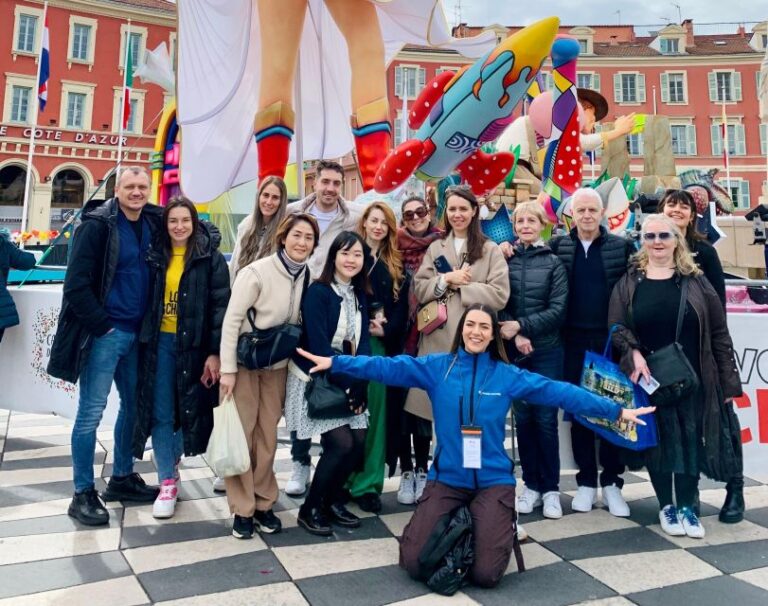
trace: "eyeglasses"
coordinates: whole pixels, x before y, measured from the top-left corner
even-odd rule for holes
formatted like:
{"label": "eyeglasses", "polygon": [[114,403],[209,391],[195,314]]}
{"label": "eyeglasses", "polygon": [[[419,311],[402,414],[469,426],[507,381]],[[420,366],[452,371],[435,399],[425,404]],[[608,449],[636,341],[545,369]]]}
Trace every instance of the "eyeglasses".
{"label": "eyeglasses", "polygon": [[664,242],[672,238],[673,234],[670,232],[647,232],[643,234],[643,240],[647,242],[653,242],[657,240]]}
{"label": "eyeglasses", "polygon": [[413,221],[416,217],[421,218],[425,217],[429,213],[428,209],[424,207],[420,207],[419,209],[406,211],[403,214],[403,219],[406,221]]}

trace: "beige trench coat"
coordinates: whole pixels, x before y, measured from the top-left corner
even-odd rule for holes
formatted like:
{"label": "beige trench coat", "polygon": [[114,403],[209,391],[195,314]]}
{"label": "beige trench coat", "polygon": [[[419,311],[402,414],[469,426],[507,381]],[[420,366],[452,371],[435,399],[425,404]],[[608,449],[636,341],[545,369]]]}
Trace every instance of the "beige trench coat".
{"label": "beige trench coat", "polygon": [[[447,303],[447,322],[440,328],[428,335],[421,335],[418,351],[419,356],[434,353],[442,353],[450,350],[461,315],[468,306],[478,303],[487,305],[497,311],[501,310],[506,304],[510,293],[508,266],[498,245],[489,240],[484,244],[482,257],[471,266],[471,283],[454,291]],[[421,265],[414,277],[414,292],[419,303],[424,304],[436,299],[435,288],[440,278],[435,266],[435,260],[443,254],[453,267],[459,268],[466,253],[466,241],[458,256],[455,251],[453,234],[446,238],[433,242],[428,249]],[[411,389],[406,400],[405,409],[415,415],[427,419],[432,420],[431,403],[426,393],[419,389]]]}

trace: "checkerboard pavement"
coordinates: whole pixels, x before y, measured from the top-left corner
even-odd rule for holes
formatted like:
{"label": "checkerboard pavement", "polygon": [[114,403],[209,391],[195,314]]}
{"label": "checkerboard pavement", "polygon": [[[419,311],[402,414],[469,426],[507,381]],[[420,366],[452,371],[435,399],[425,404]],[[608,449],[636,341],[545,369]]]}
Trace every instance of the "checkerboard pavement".
{"label": "checkerboard pavement", "polygon": [[[0,606],[52,605],[123,606],[154,603],[173,606],[210,604],[321,605],[339,606],[392,604],[425,605],[523,604],[548,606],[574,604],[663,606],[680,604],[757,606],[768,604],[768,475],[746,481],[747,519],[738,525],[720,525],[716,515],[724,496],[723,485],[704,480],[701,484],[702,516],[708,534],[704,540],[666,537],[660,530],[652,487],[643,473],[627,473],[624,494],[631,506],[631,517],[619,520],[598,506],[591,514],[570,514],[570,503],[576,487],[573,475],[563,474],[561,486],[565,516],[560,520],[544,520],[539,512],[520,518],[531,538],[522,546],[528,572],[518,574],[513,562],[498,588],[489,591],[468,586],[450,600],[431,593],[397,567],[399,537],[413,510],[396,502],[397,477],[386,481],[381,515],[363,514],[362,528],[350,531],[338,529],[331,538],[312,537],[295,525],[299,502],[282,495],[275,509],[285,528],[280,534],[239,541],[231,537],[231,521],[225,497],[212,493],[212,472],[200,457],[183,460],[181,499],[174,519],[159,522],[151,516],[151,505],[135,506],[109,505],[112,514],[109,527],[84,528],[65,514],[71,495],[70,422],[56,417],[0,411]],[[111,473],[112,432],[100,432],[95,469],[99,490]],[[291,463],[283,427],[275,468],[281,489],[288,480]],[[135,466],[149,483],[157,480],[149,454]]]}

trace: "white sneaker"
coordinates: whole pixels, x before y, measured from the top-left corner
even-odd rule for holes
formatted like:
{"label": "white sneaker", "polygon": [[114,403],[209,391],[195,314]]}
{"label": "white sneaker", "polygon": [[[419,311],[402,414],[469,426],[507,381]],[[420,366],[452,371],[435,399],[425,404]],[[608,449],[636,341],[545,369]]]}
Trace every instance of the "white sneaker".
{"label": "white sneaker", "polygon": [[678,510],[678,518],[686,536],[693,538],[701,539],[705,537],[705,530],[699,519],[690,507],[684,507]]}
{"label": "white sneaker", "polygon": [[174,514],[178,496],[178,491],[175,480],[169,479],[162,482],[159,494],[154,503],[152,513],[154,518],[162,519],[171,518]]}
{"label": "white sneaker", "polygon": [[518,513],[525,514],[531,514],[535,508],[542,505],[542,501],[541,494],[537,491],[531,489],[526,486],[516,500],[516,506]]}
{"label": "white sneaker", "polygon": [[630,517],[630,509],[623,497],[620,489],[614,485],[602,487],[602,498],[603,504],[608,506],[609,512],[616,517]]}
{"label": "white sneaker", "polygon": [[304,495],[309,484],[310,476],[310,465],[304,465],[297,461],[293,461],[293,468],[291,477],[287,483],[285,489],[286,495],[298,497]]}
{"label": "white sneaker", "polygon": [[586,513],[591,511],[593,506],[597,500],[597,489],[592,487],[579,486],[576,494],[572,501],[571,506],[572,510],[578,512]]}
{"label": "white sneaker", "polygon": [[226,486],[225,479],[222,477],[216,476],[213,481],[212,487],[214,492],[226,492]]}
{"label": "white sneaker", "polygon": [[545,518],[554,519],[558,519],[562,518],[563,514],[562,508],[560,500],[560,495],[559,491],[551,491],[543,494],[543,514]]}
{"label": "white sneaker", "polygon": [[415,502],[419,503],[418,502],[421,497],[426,485],[427,479],[427,473],[422,469],[418,469],[415,475]]}
{"label": "white sneaker", "polygon": [[673,536],[685,536],[686,532],[681,523],[679,517],[678,512],[674,505],[666,505],[659,513],[659,518],[662,530],[667,534]]}
{"label": "white sneaker", "polygon": [[518,541],[522,542],[528,539],[528,534],[524,529],[522,525],[518,523],[517,527],[517,531]]}
{"label": "white sneaker", "polygon": [[402,474],[397,495],[397,502],[404,505],[412,505],[416,502],[415,491],[415,479],[413,471],[407,471]]}

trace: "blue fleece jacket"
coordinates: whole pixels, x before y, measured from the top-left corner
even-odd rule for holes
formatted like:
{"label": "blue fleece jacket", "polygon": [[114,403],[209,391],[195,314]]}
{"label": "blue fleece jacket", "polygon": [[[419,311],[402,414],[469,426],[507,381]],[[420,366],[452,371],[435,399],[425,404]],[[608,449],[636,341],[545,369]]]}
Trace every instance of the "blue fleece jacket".
{"label": "blue fleece jacket", "polygon": [[[434,462],[428,477],[456,488],[481,489],[496,485],[515,485],[514,466],[504,447],[506,418],[513,399],[523,399],[532,404],[563,408],[572,413],[614,419],[620,414],[620,407],[610,400],[597,396],[570,384],[552,380],[505,363],[494,361],[488,353],[473,356],[462,349],[457,353],[434,354],[416,358],[404,355],[393,357],[333,356],[332,372],[401,387],[416,387],[426,390],[432,402],[435,432],[437,440]],[[482,427],[482,469],[464,469],[461,426],[471,423]]]}

